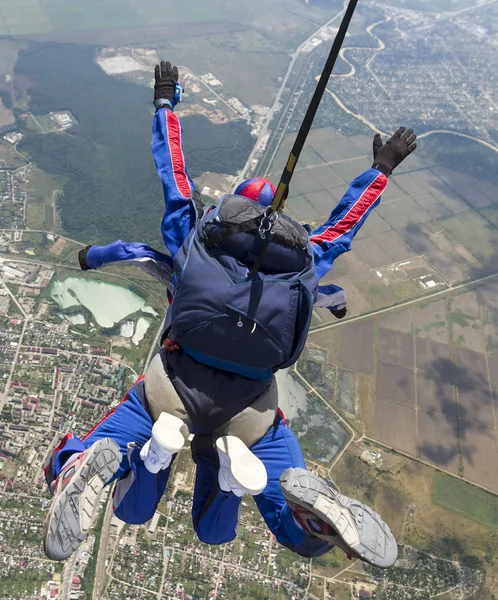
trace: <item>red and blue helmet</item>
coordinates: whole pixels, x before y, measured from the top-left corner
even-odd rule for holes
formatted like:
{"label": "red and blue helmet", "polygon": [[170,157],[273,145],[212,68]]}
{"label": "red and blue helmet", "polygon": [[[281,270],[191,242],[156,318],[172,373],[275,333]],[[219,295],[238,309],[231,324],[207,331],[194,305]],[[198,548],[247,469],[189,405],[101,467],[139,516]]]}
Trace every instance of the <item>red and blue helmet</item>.
{"label": "red and blue helmet", "polygon": [[235,190],[234,194],[246,197],[261,204],[266,207],[270,205],[276,192],[275,186],[268,180],[262,177],[256,177],[243,181]]}

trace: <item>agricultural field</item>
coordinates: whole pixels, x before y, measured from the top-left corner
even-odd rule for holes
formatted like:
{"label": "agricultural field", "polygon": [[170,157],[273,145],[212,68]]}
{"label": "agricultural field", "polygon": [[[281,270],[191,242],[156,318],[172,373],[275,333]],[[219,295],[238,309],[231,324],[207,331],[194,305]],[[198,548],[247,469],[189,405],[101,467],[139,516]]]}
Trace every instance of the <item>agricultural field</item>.
{"label": "agricultural field", "polygon": [[103,43],[106,35],[114,43],[129,43],[133,41],[195,36],[208,32],[221,33],[241,29],[238,25],[258,25],[280,35],[285,29],[291,35],[303,27],[305,21],[325,22],[328,13],[336,7],[308,6],[297,0],[286,1],[278,0],[269,7],[261,0],[246,6],[240,6],[220,0],[193,0],[187,3],[177,0],[87,0],[82,3],[75,0],[3,0],[0,9],[0,35],[36,37],[56,41],[69,41],[70,34],[76,34],[77,41],[93,41]]}
{"label": "agricultural field", "polygon": [[435,504],[441,507],[465,516],[475,522],[491,528],[498,528],[498,498],[475,487],[442,473],[436,473],[434,477],[433,486],[433,499]]}
{"label": "agricultural field", "polygon": [[[451,287],[495,272],[498,262],[495,244],[497,229],[491,224],[496,212],[494,203],[498,194],[498,186],[433,163],[424,153],[422,140],[420,150],[395,171],[376,211],[371,214],[354,240],[353,249],[337,259],[331,272],[323,281],[343,286],[348,294],[349,314],[355,316],[446,290]],[[371,137],[366,135],[345,136],[329,126],[312,130],[295,172],[286,209],[289,215],[314,227],[323,224],[354,178],[371,166]],[[274,183],[278,181],[294,140],[294,134],[287,134],[270,164],[268,176]],[[315,325],[333,323],[335,319],[326,310],[316,311]]]}
{"label": "agricultural field", "polygon": [[[332,470],[331,476],[343,493],[358,498],[374,507],[387,521],[400,546],[400,558],[396,568],[384,573],[367,568],[363,569],[368,574],[383,578],[387,586],[398,583],[408,587],[422,587],[430,581],[437,586],[436,579],[428,576],[424,566],[427,556],[439,557],[450,562],[431,567],[439,577],[443,570],[464,588],[479,574],[473,569],[486,570],[486,580],[477,585],[482,586],[482,598],[491,598],[498,573],[498,564],[496,560],[498,519],[496,497],[462,481],[398,454],[363,442],[353,443]],[[359,458],[366,449],[380,452],[380,459],[375,466],[366,464]],[[361,567],[354,564],[344,576],[360,578]],[[428,554],[410,559],[411,547]],[[420,586],[409,580],[419,569]],[[416,598],[415,594],[395,596],[389,593],[388,598]],[[440,591],[453,587],[446,582]],[[457,563],[451,561],[458,561],[460,565],[456,572],[452,571]],[[406,594],[407,588],[402,586],[398,592]],[[475,597],[471,594],[454,597]],[[403,572],[411,561],[411,565],[408,571]]]}
{"label": "agricultural field", "polygon": [[35,230],[49,231],[53,232],[57,230],[57,198],[61,191],[66,179],[51,175],[35,167],[30,166],[27,176],[27,181],[25,185],[26,195],[26,220],[28,228]]}
{"label": "agricultural field", "polygon": [[[241,100],[246,106],[259,105],[269,106],[280,85],[278,79],[284,75],[289,63],[289,45],[287,40],[272,39],[258,31],[242,29],[244,30],[231,32],[228,39],[226,33],[200,35],[186,40],[180,39],[169,39],[156,45],[161,57],[173,57],[176,62],[199,74],[211,72],[223,83],[222,91]],[[254,78],[257,72],[257,82]]]}
{"label": "agricultural field", "polygon": [[[394,310],[327,329],[317,329],[310,334],[307,348],[297,368],[308,383],[330,400],[334,406],[353,426],[372,439],[492,491],[498,492],[498,379],[497,375],[498,359],[496,344],[498,333],[498,282],[494,276],[486,281],[446,295],[443,299],[418,301],[407,308]],[[348,412],[340,405],[334,385],[330,385],[330,372],[349,372],[354,380],[352,404],[357,408],[355,413]]]}

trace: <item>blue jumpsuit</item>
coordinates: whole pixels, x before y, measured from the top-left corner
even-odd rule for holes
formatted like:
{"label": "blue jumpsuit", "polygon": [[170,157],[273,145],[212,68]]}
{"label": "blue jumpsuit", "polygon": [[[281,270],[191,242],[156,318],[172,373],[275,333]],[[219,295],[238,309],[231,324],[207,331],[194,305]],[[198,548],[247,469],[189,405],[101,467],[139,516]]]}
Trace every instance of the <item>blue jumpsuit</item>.
{"label": "blue jumpsuit", "polygon": [[[139,456],[140,448],[150,438],[153,424],[143,389],[143,382],[139,380],[121,403],[107,415],[82,440],[69,433],[56,448],[46,469],[47,481],[50,485],[58,475],[66,459],[73,453],[85,450],[98,440],[109,436],[119,445],[123,456],[122,464],[113,479],[118,479],[114,500],[115,515],[129,523],[143,523],[152,517],[166,486],[171,467],[155,475],[148,472]],[[251,451],[264,463],[268,476],[268,484],[264,491],[254,498],[267,525],[280,543],[301,555],[309,557],[322,555],[332,547],[321,539],[307,536],[295,522],[281,491],[279,480],[285,469],[306,466],[296,437],[286,425],[283,416],[279,412],[273,425],[263,438],[251,447]],[[171,109],[162,108],[156,114],[154,120],[152,148],[158,174],[162,182],[165,199],[165,211],[161,226],[164,243],[173,257],[195,223],[190,198],[194,185],[187,172],[182,146],[180,121]],[[336,257],[351,249],[352,240],[369,214],[377,205],[388,181],[385,175],[374,169],[369,169],[355,179],[326,222],[311,234],[317,275],[322,278],[331,268]],[[241,498],[218,488],[219,459],[214,447],[207,447],[194,455],[197,466],[192,515],[194,528],[200,540],[211,545],[230,542],[236,536]],[[127,243],[119,240],[107,246],[94,246],[89,249],[86,259],[88,266],[96,269],[112,263],[136,264],[156,274],[163,268],[166,274],[171,272],[172,258],[141,243]],[[262,393],[261,382],[219,372],[220,394],[227,387],[239,386],[242,394],[252,390],[255,399]],[[340,287],[328,285],[319,288],[317,306],[334,307],[345,305],[345,296]]]}

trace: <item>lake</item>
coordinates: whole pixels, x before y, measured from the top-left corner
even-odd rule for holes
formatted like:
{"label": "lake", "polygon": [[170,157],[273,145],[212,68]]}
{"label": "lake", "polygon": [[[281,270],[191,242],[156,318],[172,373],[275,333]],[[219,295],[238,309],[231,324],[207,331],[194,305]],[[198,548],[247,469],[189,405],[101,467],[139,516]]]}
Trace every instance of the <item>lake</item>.
{"label": "lake", "polygon": [[157,316],[157,312],[146,304],[145,299],[126,288],[122,286],[80,277],[69,277],[62,281],[54,280],[50,291],[52,299],[63,309],[80,305],[85,307],[92,315],[96,323],[103,328],[110,328],[124,319],[129,315],[139,311]]}

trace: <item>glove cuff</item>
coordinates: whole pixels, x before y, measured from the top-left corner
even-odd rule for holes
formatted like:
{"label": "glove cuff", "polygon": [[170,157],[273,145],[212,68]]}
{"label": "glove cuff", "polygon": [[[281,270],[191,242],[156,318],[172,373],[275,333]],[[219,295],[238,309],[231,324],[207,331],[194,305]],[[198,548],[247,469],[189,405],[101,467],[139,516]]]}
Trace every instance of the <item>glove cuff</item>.
{"label": "glove cuff", "polygon": [[374,162],[372,166],[372,168],[377,170],[379,171],[388,177],[392,174],[392,170],[388,167],[385,165],[378,163]]}
{"label": "glove cuff", "polygon": [[153,104],[154,104],[156,111],[156,112],[161,108],[165,107],[170,109],[173,110],[174,106],[172,101],[169,99],[163,98],[159,98],[155,100],[154,100]]}
{"label": "glove cuff", "polygon": [[90,245],[83,249],[78,253],[78,258],[81,270],[85,271],[90,270],[91,270],[91,268],[87,263],[86,258],[89,250],[92,246]]}

